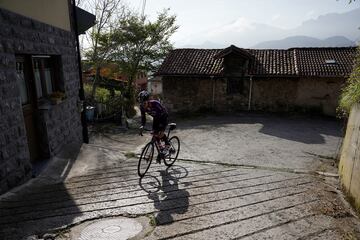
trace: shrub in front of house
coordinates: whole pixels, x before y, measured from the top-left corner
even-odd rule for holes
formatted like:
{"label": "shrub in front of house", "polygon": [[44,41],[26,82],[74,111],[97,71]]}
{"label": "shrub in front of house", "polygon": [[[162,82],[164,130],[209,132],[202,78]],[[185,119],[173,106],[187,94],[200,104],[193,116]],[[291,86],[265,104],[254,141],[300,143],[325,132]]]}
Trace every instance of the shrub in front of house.
{"label": "shrub in front of house", "polygon": [[91,95],[92,87],[90,84],[84,84],[84,88],[86,100],[88,104],[94,106],[96,109],[96,114],[97,118],[108,118],[120,113],[122,109],[123,102],[121,92],[117,90],[109,91],[111,90],[101,87],[97,87],[96,90],[95,94],[94,99],[91,99]]}

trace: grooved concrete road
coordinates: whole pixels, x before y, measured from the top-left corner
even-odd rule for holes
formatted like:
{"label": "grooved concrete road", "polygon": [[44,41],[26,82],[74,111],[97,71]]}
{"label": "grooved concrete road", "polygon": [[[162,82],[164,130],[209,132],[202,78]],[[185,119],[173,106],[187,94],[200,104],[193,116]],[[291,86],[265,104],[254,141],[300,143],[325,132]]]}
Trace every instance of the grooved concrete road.
{"label": "grooved concrete road", "polygon": [[[122,155],[148,139],[140,139],[135,133],[124,133],[104,130],[105,134],[96,137],[90,145],[84,146],[76,161],[64,165],[73,167],[69,170],[43,175],[23,187],[0,197],[0,239],[20,239],[25,236],[33,235],[31,239],[56,239],[60,240],[78,239],[79,233],[73,226],[82,223],[86,225],[93,220],[109,217],[125,216],[140,221],[144,227],[144,232],[136,239],[327,239],[357,239],[360,235],[359,221],[344,202],[335,178],[322,178],[316,175],[290,173],[286,167],[265,168],[250,168],[211,163],[203,164],[198,162],[178,161],[175,166],[167,168],[163,165],[153,164],[148,174],[141,181],[136,174],[137,158],[126,159]],[[318,149],[331,149],[331,143],[336,145],[331,136],[321,135],[323,140]],[[203,120],[210,123],[201,126],[202,132],[193,136],[197,138],[204,138],[213,134],[211,130],[205,131],[204,126],[211,126],[214,120]],[[221,133],[228,127],[228,134],[234,132],[234,128],[243,128],[242,123],[232,121],[232,125],[222,125]],[[185,139],[185,146],[191,140],[186,128],[176,132]],[[135,145],[122,147],[122,136],[126,136]],[[204,140],[203,142],[194,142],[195,145],[207,147],[211,144]],[[64,177],[64,171],[68,175],[65,181],[57,181],[56,175]],[[67,163],[65,156],[56,160],[58,167],[61,162]],[[257,133],[259,124],[252,124],[246,127],[255,126],[252,132]],[[281,149],[285,141],[280,141],[276,148]],[[327,126],[337,126],[331,120]],[[316,146],[306,146],[316,151]],[[145,225],[140,219],[148,219]],[[201,156],[201,147],[196,154]],[[258,140],[262,134],[255,134]],[[192,122],[188,120],[183,126]],[[195,125],[192,130],[198,131]]]}

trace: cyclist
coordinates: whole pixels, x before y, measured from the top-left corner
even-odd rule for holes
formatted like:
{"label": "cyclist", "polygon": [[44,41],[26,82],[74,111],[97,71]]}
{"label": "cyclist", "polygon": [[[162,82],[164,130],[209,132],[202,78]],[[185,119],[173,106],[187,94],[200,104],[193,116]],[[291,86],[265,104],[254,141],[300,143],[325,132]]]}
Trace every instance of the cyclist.
{"label": "cyclist", "polygon": [[140,131],[142,131],[146,123],[146,118],[145,114],[147,113],[153,117],[153,133],[158,143],[162,140],[165,142],[165,147],[162,151],[162,155],[167,155],[169,151],[171,152],[169,140],[164,132],[168,123],[168,113],[165,107],[157,100],[150,100],[150,94],[148,91],[144,90],[138,94],[138,100],[140,104],[141,118],[141,124]]}

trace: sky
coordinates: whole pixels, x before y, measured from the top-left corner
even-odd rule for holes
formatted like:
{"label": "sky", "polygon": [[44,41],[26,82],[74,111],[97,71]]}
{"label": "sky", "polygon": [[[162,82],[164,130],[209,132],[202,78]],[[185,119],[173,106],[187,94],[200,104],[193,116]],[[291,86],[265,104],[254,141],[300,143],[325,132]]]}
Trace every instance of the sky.
{"label": "sky", "polygon": [[[322,15],[330,13],[344,13],[360,7],[360,4],[358,0],[349,5],[349,0],[146,0],[145,13],[150,19],[154,19],[161,10],[169,8],[171,14],[175,14],[177,17],[178,30],[171,39],[175,47],[179,47],[190,44],[199,44],[208,40],[203,37],[211,31],[218,33],[225,32],[232,28],[236,31],[248,30],[254,27],[253,23],[264,24],[283,29],[291,29],[300,26],[302,22],[311,19],[315,19]],[[144,0],[127,0],[131,8],[137,11],[141,12],[142,6]]]}

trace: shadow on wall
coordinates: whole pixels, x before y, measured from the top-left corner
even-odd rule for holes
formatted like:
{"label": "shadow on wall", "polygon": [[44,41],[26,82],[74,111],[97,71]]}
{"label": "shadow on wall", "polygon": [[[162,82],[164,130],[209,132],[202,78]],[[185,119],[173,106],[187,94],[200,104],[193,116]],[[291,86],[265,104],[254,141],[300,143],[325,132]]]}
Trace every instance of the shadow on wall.
{"label": "shadow on wall", "polygon": [[[173,166],[163,170],[159,171],[161,178],[161,184],[157,177],[151,176],[150,178],[154,179],[153,184],[152,191],[148,189],[145,189],[145,183],[140,179],[140,185],[142,189],[148,192],[148,198],[154,201],[154,206],[159,212],[155,215],[156,225],[164,225],[169,224],[173,222],[173,214],[182,214],[186,212],[189,206],[189,193],[183,189],[179,189],[178,183],[179,179],[187,176],[188,172],[185,167],[177,166]],[[158,188],[154,188],[154,184],[158,184]]]}
{"label": "shadow on wall", "polygon": [[[226,125],[257,124],[262,125],[259,128],[258,132],[265,134],[292,141],[300,142],[308,144],[320,144],[325,143],[325,139],[323,135],[338,137],[343,137],[343,123],[333,118],[317,116],[311,116],[293,115],[295,116],[277,114],[263,113],[253,113],[244,112],[230,115],[210,115],[199,117],[179,120],[178,129],[196,129],[214,131],[218,128]],[[236,129],[239,131],[235,134],[241,134],[242,130],[246,131],[246,126]]]}
{"label": "shadow on wall", "polygon": [[45,233],[72,223],[74,219],[82,215],[81,210],[79,209],[75,199],[80,198],[80,194],[71,194],[69,189],[63,182],[67,175],[78,153],[78,148],[66,146],[66,150],[62,151],[58,156],[53,159],[54,165],[50,163],[46,170],[37,177],[20,188],[12,190],[0,197],[0,239],[20,239],[32,235],[36,235],[40,238]]}

